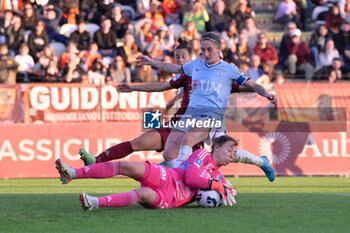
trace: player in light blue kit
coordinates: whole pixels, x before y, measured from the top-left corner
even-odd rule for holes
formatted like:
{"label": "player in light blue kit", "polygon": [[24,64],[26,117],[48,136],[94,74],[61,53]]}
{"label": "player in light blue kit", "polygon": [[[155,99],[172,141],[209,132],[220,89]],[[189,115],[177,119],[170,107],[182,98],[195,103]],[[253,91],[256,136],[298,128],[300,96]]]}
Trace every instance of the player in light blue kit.
{"label": "player in light blue kit", "polygon": [[[175,149],[169,153],[178,153],[178,163],[174,166],[179,166],[181,162],[187,159],[192,154],[192,146],[199,142],[210,138],[210,132],[212,128],[220,128],[220,126],[210,124],[210,126],[205,128],[199,126],[204,125],[204,122],[212,122],[223,121],[224,113],[227,106],[232,84],[236,81],[239,85],[243,85],[252,89],[258,94],[270,100],[273,104],[277,104],[277,97],[268,93],[263,86],[256,83],[243,74],[237,66],[227,63],[221,59],[221,42],[220,38],[216,33],[208,32],[202,36],[200,44],[201,46],[201,53],[204,59],[197,59],[186,64],[178,65],[171,63],[167,63],[150,58],[147,56],[139,56],[137,61],[138,65],[151,65],[164,71],[172,73],[182,73],[192,77],[192,90],[188,109],[175,128],[178,131],[175,137],[171,138],[172,142],[180,146],[180,150]],[[236,158],[239,160],[253,160],[248,154],[242,158]],[[252,161],[254,164],[263,166],[264,161]],[[197,122],[203,122],[198,124],[187,124],[192,121]],[[179,123],[183,120],[183,124]]]}

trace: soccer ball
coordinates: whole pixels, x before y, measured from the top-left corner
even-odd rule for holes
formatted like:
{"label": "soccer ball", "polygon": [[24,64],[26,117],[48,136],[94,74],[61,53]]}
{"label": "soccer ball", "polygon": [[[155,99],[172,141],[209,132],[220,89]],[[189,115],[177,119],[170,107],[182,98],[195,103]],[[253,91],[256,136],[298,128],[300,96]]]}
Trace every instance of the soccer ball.
{"label": "soccer ball", "polygon": [[199,206],[204,207],[218,207],[222,205],[223,204],[221,196],[218,191],[212,190],[198,190],[196,194],[196,199]]}

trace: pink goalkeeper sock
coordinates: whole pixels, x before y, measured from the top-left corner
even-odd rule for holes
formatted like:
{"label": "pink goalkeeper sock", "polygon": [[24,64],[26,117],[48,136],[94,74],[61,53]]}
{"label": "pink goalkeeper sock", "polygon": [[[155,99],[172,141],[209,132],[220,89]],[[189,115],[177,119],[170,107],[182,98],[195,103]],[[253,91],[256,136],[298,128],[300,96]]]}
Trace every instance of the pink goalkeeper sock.
{"label": "pink goalkeeper sock", "polygon": [[106,178],[113,177],[120,174],[121,173],[120,162],[109,162],[105,163],[99,163],[76,169],[76,179],[83,178]]}
{"label": "pink goalkeeper sock", "polygon": [[126,193],[114,194],[108,196],[100,197],[99,198],[99,207],[123,207],[132,205],[138,203],[140,199],[139,193],[135,190],[133,190],[131,191]]}

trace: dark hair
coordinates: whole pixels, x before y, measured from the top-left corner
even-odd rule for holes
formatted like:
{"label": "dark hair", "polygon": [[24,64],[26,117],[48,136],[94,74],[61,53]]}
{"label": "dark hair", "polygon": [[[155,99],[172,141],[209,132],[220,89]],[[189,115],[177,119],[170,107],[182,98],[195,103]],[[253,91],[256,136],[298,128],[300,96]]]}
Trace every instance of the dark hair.
{"label": "dark hair", "polygon": [[238,142],[234,139],[231,137],[227,135],[223,135],[219,137],[214,139],[214,141],[212,147],[212,152],[210,153],[213,153],[216,146],[220,146],[219,147],[223,146],[226,142],[230,141],[234,142],[234,146],[237,146],[238,144]]}
{"label": "dark hair", "polygon": [[215,43],[220,47],[221,47],[221,39],[219,35],[217,33],[213,32],[208,32],[206,33],[202,36],[202,37],[200,41],[203,42],[201,41],[207,40],[211,41]]}
{"label": "dark hair", "polygon": [[190,55],[192,52],[192,50],[190,46],[190,42],[187,39],[183,38],[179,37],[181,38],[178,38],[179,45],[175,48],[175,50],[182,49],[187,49]]}

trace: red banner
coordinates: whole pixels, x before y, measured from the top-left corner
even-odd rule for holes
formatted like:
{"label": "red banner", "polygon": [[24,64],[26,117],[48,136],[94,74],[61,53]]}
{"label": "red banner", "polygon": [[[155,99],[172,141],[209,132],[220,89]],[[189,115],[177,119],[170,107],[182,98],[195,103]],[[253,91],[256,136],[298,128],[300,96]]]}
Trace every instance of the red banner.
{"label": "red banner", "polygon": [[21,86],[19,85],[0,85],[0,123],[9,122],[19,122],[21,119]]}
{"label": "red banner", "polygon": [[75,84],[31,84],[26,89],[24,97],[25,109],[25,123],[40,122],[99,122],[122,121],[141,121],[142,117],[141,108],[151,108],[156,107],[165,108],[166,105],[174,95],[174,90],[162,92],[142,92],[120,93],[116,91],[115,85],[108,85],[102,86]]}
{"label": "red banner", "polygon": [[[0,126],[0,150],[0,178],[58,177],[54,162],[57,158],[61,158],[76,168],[84,165],[79,159],[78,151],[81,146],[88,148],[94,153],[98,153],[118,143],[137,137],[141,133],[141,124],[137,122],[111,123],[91,123],[38,124],[16,124]],[[350,175],[350,144],[350,122],[347,126],[347,132],[282,132],[260,133],[243,132],[230,134],[239,140],[239,148],[244,149],[258,155],[265,154],[271,159],[278,175]],[[263,175],[262,170],[252,165],[242,164],[232,164],[221,169],[223,173],[229,175]],[[123,159],[133,161],[143,161],[148,160],[156,163],[162,161],[162,154],[154,151],[136,152]]]}
{"label": "red banner", "polygon": [[[321,83],[289,83],[291,84],[275,85],[276,93],[278,97],[278,108],[283,110],[279,114],[279,119],[282,120],[305,121],[320,120],[339,120],[350,119],[350,83],[335,83],[331,84]],[[303,109],[303,111],[298,111],[298,108],[308,108],[308,110]],[[341,112],[340,107],[345,110]],[[289,112],[285,112],[287,107]]]}

